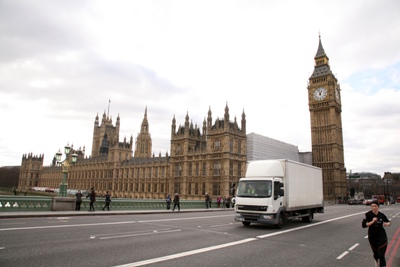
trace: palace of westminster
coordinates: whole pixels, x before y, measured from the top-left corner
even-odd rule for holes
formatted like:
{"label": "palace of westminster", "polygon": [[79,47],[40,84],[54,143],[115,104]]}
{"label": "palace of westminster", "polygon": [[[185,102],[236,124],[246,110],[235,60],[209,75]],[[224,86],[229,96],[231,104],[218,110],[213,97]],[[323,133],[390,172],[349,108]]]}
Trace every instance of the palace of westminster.
{"label": "palace of westminster", "polygon": [[[101,120],[97,114],[94,125],[91,157],[86,157],[84,149],[72,150],[69,156],[74,153],[78,155],[78,161],[69,167],[67,181],[69,189],[77,189],[88,190],[93,187],[101,196],[109,190],[113,197],[128,198],[163,199],[168,194],[179,193],[182,199],[203,199],[206,192],[213,196],[224,195],[232,195],[236,184],[240,178],[245,176],[247,160],[254,160],[248,153],[248,138],[246,134],[246,116],[243,110],[240,121],[230,119],[228,104],[226,104],[223,118],[213,120],[212,112],[210,107],[201,128],[191,122],[187,113],[184,124],[178,126],[174,115],[171,127],[170,154],[155,156],[152,152],[152,142],[146,108],[139,133],[134,144],[133,139],[121,141],[119,137],[120,127],[120,117],[118,116],[114,126],[111,118],[104,113]],[[328,200],[346,195],[346,170],[344,166],[344,158],[341,113],[340,85],[330,69],[329,60],[322,46],[320,37],[318,49],[314,58],[315,66],[307,87],[311,122],[312,154],[310,164],[322,168],[323,176],[324,198]],[[51,166],[43,166],[44,155],[36,156],[29,154],[22,156],[18,189],[25,189],[35,186],[57,188],[62,180],[61,166],[54,158]]]}

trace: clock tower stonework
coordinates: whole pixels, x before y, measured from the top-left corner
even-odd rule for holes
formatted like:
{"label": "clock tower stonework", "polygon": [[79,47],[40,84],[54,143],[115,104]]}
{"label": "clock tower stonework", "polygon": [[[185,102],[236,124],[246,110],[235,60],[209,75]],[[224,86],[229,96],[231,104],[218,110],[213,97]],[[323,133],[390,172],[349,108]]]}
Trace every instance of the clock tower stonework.
{"label": "clock tower stonework", "polygon": [[329,64],[329,59],[324,50],[321,41],[321,37],[319,37],[319,44],[316,56],[314,57],[315,63],[314,71],[309,79],[308,90],[309,107],[311,123],[312,153],[312,159],[313,165],[322,168],[323,172],[323,181],[324,199],[327,201],[335,201],[346,196],[346,171],[344,163],[344,159],[343,136],[341,114],[342,111],[340,86],[337,79],[331,71]]}

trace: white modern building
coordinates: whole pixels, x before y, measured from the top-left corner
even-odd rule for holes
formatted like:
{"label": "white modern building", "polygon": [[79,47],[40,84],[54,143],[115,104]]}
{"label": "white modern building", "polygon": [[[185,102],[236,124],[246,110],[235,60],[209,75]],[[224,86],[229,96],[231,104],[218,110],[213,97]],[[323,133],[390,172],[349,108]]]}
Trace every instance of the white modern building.
{"label": "white modern building", "polygon": [[298,147],[294,145],[290,144],[271,138],[254,133],[249,133],[251,134],[247,134],[247,161],[275,159],[287,159],[295,161],[301,162],[312,165],[312,159],[311,152],[299,152]]}

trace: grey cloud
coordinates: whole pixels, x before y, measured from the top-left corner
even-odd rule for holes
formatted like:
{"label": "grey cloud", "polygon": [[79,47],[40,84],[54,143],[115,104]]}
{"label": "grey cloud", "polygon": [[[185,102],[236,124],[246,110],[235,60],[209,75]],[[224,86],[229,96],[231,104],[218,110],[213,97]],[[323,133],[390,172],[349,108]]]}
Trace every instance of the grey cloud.
{"label": "grey cloud", "polygon": [[[79,1],[79,5],[82,6],[79,12],[71,8],[75,6],[73,1],[20,1],[2,1],[0,8],[0,30],[2,34],[0,41],[2,44],[2,50],[8,52],[0,54],[0,61],[7,61],[30,57],[36,57],[45,54],[50,54],[65,49],[78,49],[90,44],[90,36],[86,35],[84,22],[79,13],[86,12],[84,1]],[[91,11],[87,10],[88,14]]]}

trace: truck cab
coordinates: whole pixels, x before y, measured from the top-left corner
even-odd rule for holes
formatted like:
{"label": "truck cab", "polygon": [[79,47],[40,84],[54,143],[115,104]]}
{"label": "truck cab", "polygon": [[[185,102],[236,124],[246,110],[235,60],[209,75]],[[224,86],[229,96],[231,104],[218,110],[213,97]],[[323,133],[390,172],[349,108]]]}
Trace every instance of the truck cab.
{"label": "truck cab", "polygon": [[237,204],[235,206],[236,215],[235,220],[240,221],[247,226],[252,222],[268,224],[279,224],[279,219],[276,215],[281,207],[283,206],[283,199],[284,193],[282,179],[274,177],[261,179],[257,178],[242,178],[239,183],[236,198]]}

